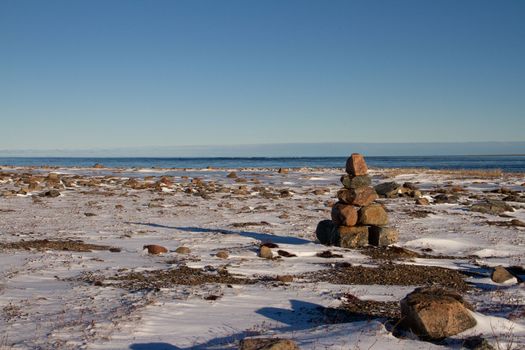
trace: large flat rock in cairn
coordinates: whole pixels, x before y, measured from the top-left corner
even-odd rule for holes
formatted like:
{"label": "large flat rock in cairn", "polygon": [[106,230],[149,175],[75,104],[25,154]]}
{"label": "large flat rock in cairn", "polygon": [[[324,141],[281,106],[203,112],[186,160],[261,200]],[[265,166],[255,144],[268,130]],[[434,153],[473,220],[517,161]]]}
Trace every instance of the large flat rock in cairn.
{"label": "large flat rock in cairn", "polygon": [[437,287],[424,287],[417,289],[408,295],[400,302],[401,308],[402,322],[404,326],[423,339],[442,339],[462,332],[476,325],[476,321],[468,310],[472,307],[466,303],[458,293]]}
{"label": "large flat rock in cairn", "polygon": [[378,197],[377,193],[375,191],[372,187],[359,187],[361,188],[351,189],[343,188],[337,192],[337,197],[341,202],[362,207],[362,206],[366,206],[374,202]]}
{"label": "large flat rock in cairn", "polygon": [[347,204],[339,202],[332,207],[331,216],[333,223],[337,226],[353,226],[357,224],[358,218],[358,210],[359,208],[352,205]]}
{"label": "large flat rock in cairn", "polygon": [[365,161],[363,156],[362,155],[357,153],[353,153],[347,160],[346,165],[346,172],[351,175],[358,176],[367,175],[368,169]]}

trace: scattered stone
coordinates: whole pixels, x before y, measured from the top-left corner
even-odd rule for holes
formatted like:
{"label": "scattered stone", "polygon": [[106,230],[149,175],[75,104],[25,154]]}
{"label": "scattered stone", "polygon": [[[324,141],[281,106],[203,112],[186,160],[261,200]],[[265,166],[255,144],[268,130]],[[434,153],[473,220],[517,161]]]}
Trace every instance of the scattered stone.
{"label": "scattered stone", "polygon": [[191,253],[191,249],[187,247],[183,246],[179,247],[175,250],[176,253],[181,254],[189,254]]}
{"label": "scattered stone", "polygon": [[514,210],[512,207],[503,201],[497,200],[487,199],[487,200],[475,203],[470,208],[471,212],[472,211],[488,214],[497,215],[501,214],[505,212],[513,212]]}
{"label": "scattered stone", "polygon": [[339,245],[340,241],[340,237],[337,228],[331,220],[323,220],[318,223],[316,230],[316,236],[320,243],[324,245]]}
{"label": "scattered stone", "polygon": [[89,212],[85,212],[84,214],[86,217],[90,217],[97,216],[97,214]]}
{"label": "scattered stone", "polygon": [[369,244],[376,246],[387,246],[397,242],[399,237],[399,234],[397,230],[393,228],[387,227],[369,226]]}
{"label": "scattered stone", "polygon": [[121,252],[121,248],[115,247],[111,247],[113,248],[109,248],[109,251],[113,253],[117,253]]}
{"label": "scattered stone", "polygon": [[238,177],[236,172],[230,172],[227,176],[227,178],[236,178]]}
{"label": "scattered stone", "polygon": [[149,254],[157,255],[159,254],[163,254],[168,252],[168,249],[162,246],[158,245],[145,245],[144,244],[143,249],[147,249]]}
{"label": "scattered stone", "polygon": [[271,338],[247,338],[242,340],[241,341],[239,350],[299,350],[299,348],[295,342],[291,340],[287,339]]}
{"label": "scattered stone", "polygon": [[446,204],[457,203],[459,199],[459,197],[455,195],[440,194],[433,196],[433,200],[434,204]]}
{"label": "scattered stone", "polygon": [[511,225],[514,226],[521,227],[525,227],[525,222],[522,221],[517,219],[512,219],[510,222]]}
{"label": "scattered stone", "polygon": [[222,250],[216,253],[216,257],[220,258],[221,259],[227,259],[229,258],[229,254],[228,251]]}
{"label": "scattered stone", "polygon": [[468,309],[472,309],[458,293],[437,287],[423,287],[417,289],[405,297],[400,304],[403,325],[421,338],[436,340],[451,336],[457,334],[475,326],[477,322],[471,315]]}
{"label": "scattered stone", "polygon": [[266,246],[260,246],[259,252],[258,255],[259,257],[267,259],[271,259],[273,258],[273,254],[270,248]]}
{"label": "scattered stone", "polygon": [[397,196],[401,187],[398,183],[394,182],[387,182],[376,185],[374,188],[376,192],[379,196],[388,198],[392,198]]}
{"label": "scattered stone", "polygon": [[291,257],[297,257],[297,255],[292,253],[290,253],[284,250],[278,250],[277,252],[279,256],[290,258]]}
{"label": "scattered stone", "polygon": [[368,243],[368,226],[351,226],[353,227],[345,226],[339,226],[337,229],[340,239],[340,246],[344,248],[355,248],[367,245]]}
{"label": "scattered stone", "polygon": [[371,185],[371,178],[367,175],[357,176],[353,176],[346,174],[341,176],[340,180],[344,187],[348,189],[353,189],[361,187],[367,187]]}
{"label": "scattered stone", "polygon": [[334,225],[339,226],[352,226],[356,225],[358,218],[358,211],[355,206],[339,202],[332,207],[331,215]]}
{"label": "scattered stone", "polygon": [[328,250],[327,251],[319,252],[315,255],[318,257],[325,258],[341,258],[344,256],[340,254],[335,254]]}
{"label": "scattered stone", "polygon": [[386,212],[382,205],[376,203],[372,204],[362,207],[359,211],[359,225],[363,225],[385,226],[388,222],[388,217]]}
{"label": "scattered stone", "polygon": [[495,350],[495,349],[486,339],[479,335],[475,336],[473,336],[469,337],[464,340],[462,345],[467,349],[474,350]]}
{"label": "scattered stone", "polygon": [[419,189],[414,183],[410,182],[405,182],[402,187],[413,191],[419,190]]}
{"label": "scattered stone", "polygon": [[289,173],[289,169],[283,168],[279,168],[278,173],[281,174],[287,174]]}
{"label": "scattered stone", "polygon": [[365,206],[370,204],[378,198],[377,194],[373,188],[369,187],[362,187],[355,189],[348,189],[344,188],[338,191],[337,198],[342,202],[346,204],[350,204],[358,206]]}
{"label": "scattered stone", "polygon": [[281,275],[276,277],[277,280],[284,283],[288,283],[293,282],[293,278],[294,279],[292,275]]}
{"label": "scattered stone", "polygon": [[491,277],[492,281],[496,282],[497,283],[504,283],[514,278],[516,278],[508,271],[502,266],[496,266],[492,272]]}
{"label": "scattered stone", "polygon": [[260,245],[261,247],[264,246],[270,248],[279,248],[279,247],[276,243],[270,242],[265,242]]}
{"label": "scattered stone", "polygon": [[53,189],[46,191],[40,194],[41,197],[49,197],[54,198],[60,196],[61,194],[58,190],[54,189]]}
{"label": "scattered stone", "polygon": [[357,153],[353,153],[347,160],[346,167],[346,171],[348,174],[356,176],[367,175],[368,169],[365,161],[363,156],[362,155]]}
{"label": "scattered stone", "polygon": [[100,169],[105,167],[102,165],[103,164],[97,163],[93,165],[93,169],[94,168]]}
{"label": "scattered stone", "polygon": [[417,198],[415,202],[418,205],[426,206],[430,204],[430,202],[427,198],[421,197],[419,198]]}

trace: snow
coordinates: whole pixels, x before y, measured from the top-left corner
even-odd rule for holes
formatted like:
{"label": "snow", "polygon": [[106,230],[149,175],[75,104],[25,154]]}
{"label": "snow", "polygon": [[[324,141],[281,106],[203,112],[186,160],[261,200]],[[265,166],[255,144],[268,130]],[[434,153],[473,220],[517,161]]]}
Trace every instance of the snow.
{"label": "snow", "polygon": [[[491,281],[489,266],[523,265],[525,238],[523,229],[485,224],[487,220],[511,220],[472,212],[463,203],[469,195],[462,195],[460,203],[415,206],[412,199],[380,199],[389,209],[390,222],[401,231],[399,246],[451,258],[415,259],[403,263],[444,267],[475,273],[466,280],[477,288],[464,297],[484,312],[473,312],[479,325],[440,344],[425,342],[413,337],[395,338],[382,319],[334,324],[327,323],[320,309],[339,307],[347,293],[364,300],[398,301],[418,286],[342,285],[309,282],[296,277],[292,283],[280,284],[178,286],[153,292],[131,292],[115,287],[97,287],[77,280],[84,272],[112,276],[131,271],[166,269],[182,263],[197,268],[226,266],[231,275],[249,277],[293,275],[324,269],[337,262],[374,266],[377,262],[357,250],[328,247],[316,243],[314,233],[317,222],[330,217],[329,203],[339,188],[340,169],[291,169],[289,174],[277,174],[275,169],[75,169],[52,169],[57,173],[97,177],[110,176],[116,181],[93,187],[80,186],[62,190],[62,197],[42,199],[42,203],[34,203],[31,196],[0,197],[0,242],[39,239],[78,239],[88,243],[121,247],[121,253],[102,251],[85,252],[0,250],[0,346],[16,349],[42,348],[119,349],[236,349],[239,340],[247,336],[275,336],[292,338],[304,349],[425,349],[460,348],[462,338],[482,333],[493,346],[517,348],[525,347],[525,322],[523,318],[524,290],[516,279],[500,285]],[[425,172],[402,174],[385,180],[382,169],[373,169],[374,184],[384,181],[413,182],[425,190],[452,185],[461,186],[476,194],[501,187],[518,188],[524,179],[518,175],[490,181]],[[190,183],[181,176],[197,177],[234,189],[242,185],[267,187],[278,193],[282,188],[291,191],[292,197],[268,199],[251,190],[246,196],[217,192],[207,199],[180,191]],[[118,182],[124,178],[167,175],[174,177],[175,186],[159,192],[123,188]],[[271,251],[285,250],[297,257],[268,260],[257,257],[257,247],[262,241],[279,244]],[[171,251],[161,256],[149,256],[143,248],[147,243],[166,246]],[[239,177],[255,178],[261,183],[238,183],[225,177],[229,171],[236,171]],[[344,257],[331,259],[320,258],[316,254],[328,250]],[[17,188],[11,180],[0,181],[0,191]],[[524,207],[508,214],[520,220],[525,220]],[[191,254],[182,256],[173,251],[180,246],[190,247]],[[3,169],[12,172],[48,172],[43,169]],[[429,210],[427,217],[411,216],[410,210]],[[227,250],[230,256],[226,261],[215,256],[218,250]],[[312,190],[322,187],[330,189],[326,194],[316,195]],[[221,296],[216,300],[205,300],[208,295]],[[95,191],[109,191],[106,197]],[[87,218],[86,212],[97,214]]]}

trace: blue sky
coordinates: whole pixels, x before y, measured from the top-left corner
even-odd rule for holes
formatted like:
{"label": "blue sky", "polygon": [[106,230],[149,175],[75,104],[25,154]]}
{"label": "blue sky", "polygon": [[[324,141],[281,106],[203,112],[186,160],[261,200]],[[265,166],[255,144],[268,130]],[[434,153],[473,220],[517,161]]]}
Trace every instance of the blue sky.
{"label": "blue sky", "polygon": [[223,0],[81,1],[52,1],[0,0],[0,149],[77,149],[155,146],[262,144],[271,143],[525,141],[525,1],[442,0],[350,1]]}

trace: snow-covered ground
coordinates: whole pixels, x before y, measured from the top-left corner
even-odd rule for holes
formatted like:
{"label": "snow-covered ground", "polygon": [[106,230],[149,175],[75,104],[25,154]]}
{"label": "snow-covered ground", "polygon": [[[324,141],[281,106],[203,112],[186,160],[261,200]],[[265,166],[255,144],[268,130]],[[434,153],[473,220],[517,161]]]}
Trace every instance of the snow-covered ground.
{"label": "snow-covered ground", "polygon": [[[342,169],[297,169],[281,175],[274,169],[237,169],[237,179],[225,176],[233,169],[59,169],[3,168],[0,182],[0,243],[36,240],[80,240],[86,243],[120,248],[120,252],[94,250],[85,252],[56,250],[28,250],[5,247],[0,250],[0,349],[236,349],[241,338],[256,335],[287,337],[295,340],[302,349],[409,349],[462,348],[462,339],[479,334],[497,349],[525,348],[525,288],[515,280],[499,285],[490,279],[490,267],[498,265],[523,267],[525,263],[525,227],[497,225],[513,219],[525,221],[525,203],[507,202],[517,208],[502,217],[468,211],[470,204],[481,198],[503,198],[502,194],[487,192],[504,187],[523,195],[525,176],[508,174],[495,178],[426,171],[399,172],[377,169],[371,171],[374,184],[386,181],[414,182],[429,199],[433,189],[460,188],[458,203],[416,206],[413,198],[380,199],[389,209],[390,222],[400,231],[399,246],[438,257],[411,259],[402,263],[444,267],[467,272],[466,280],[472,287],[464,296],[475,308],[476,327],[440,343],[424,342],[408,334],[396,338],[384,318],[342,323],[328,321],[323,309],[340,307],[345,295],[351,294],[363,300],[398,301],[418,286],[344,285],[310,281],[300,274],[329,268],[336,262],[373,266],[380,264],[362,251],[323,246],[315,242],[315,227],[319,221],[330,218],[330,205],[334,202]],[[173,284],[168,287],[138,290],[119,286],[113,278],[136,272],[173,269],[183,265],[213,274],[224,268],[233,276],[260,280],[249,284],[210,283],[194,285]],[[60,197],[38,197],[44,188],[25,194],[10,195],[4,192],[22,188],[27,185],[17,180],[25,173],[46,177],[49,172],[61,173]],[[297,256],[270,260],[257,257],[258,247],[264,241],[279,245],[272,251],[283,250]],[[154,184],[164,175],[169,175],[165,184],[139,189],[132,189],[126,179],[137,178],[139,183]],[[159,256],[148,255],[143,245],[156,244],[169,248],[170,252]],[[344,257],[328,259],[315,256],[326,249]],[[282,283],[271,279],[282,275],[294,275],[294,282]],[[190,255],[177,254],[174,249],[183,246],[190,248]],[[218,258],[215,254],[223,249],[230,253],[227,259]],[[101,283],[94,283],[91,277],[102,278]]]}

